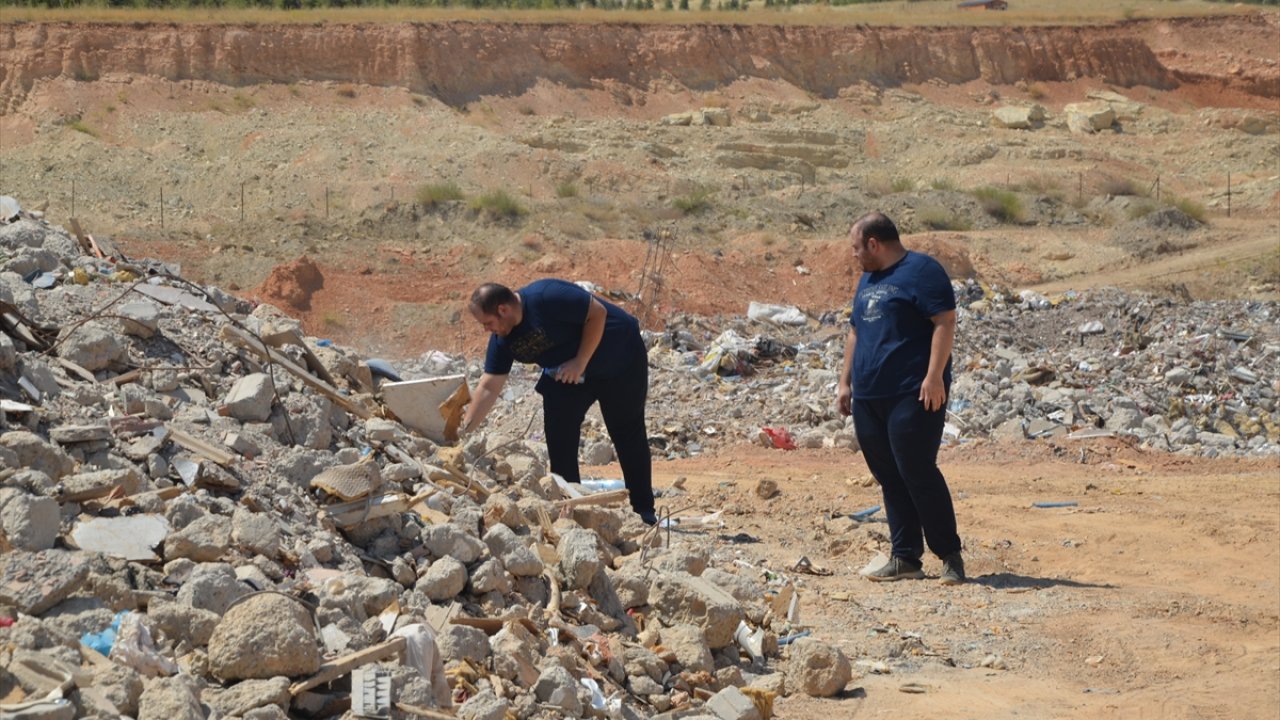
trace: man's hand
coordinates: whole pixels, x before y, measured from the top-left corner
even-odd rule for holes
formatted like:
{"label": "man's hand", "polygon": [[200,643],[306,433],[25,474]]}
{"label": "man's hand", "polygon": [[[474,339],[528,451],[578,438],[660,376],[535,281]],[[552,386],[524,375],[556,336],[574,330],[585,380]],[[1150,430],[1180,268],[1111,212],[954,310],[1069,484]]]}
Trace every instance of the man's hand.
{"label": "man's hand", "polygon": [[935,378],[928,375],[922,383],[918,399],[923,403],[926,410],[932,412],[945,407],[946,399],[946,393],[945,386],[941,378]]}
{"label": "man's hand", "polygon": [[837,396],[837,406],[841,415],[846,416],[851,415],[851,399],[852,393],[851,386],[843,383],[839,385]]}
{"label": "man's hand", "polygon": [[557,381],[564,383],[575,384],[581,382],[585,368],[585,363],[581,363],[577,358],[573,358],[558,367],[554,376]]}

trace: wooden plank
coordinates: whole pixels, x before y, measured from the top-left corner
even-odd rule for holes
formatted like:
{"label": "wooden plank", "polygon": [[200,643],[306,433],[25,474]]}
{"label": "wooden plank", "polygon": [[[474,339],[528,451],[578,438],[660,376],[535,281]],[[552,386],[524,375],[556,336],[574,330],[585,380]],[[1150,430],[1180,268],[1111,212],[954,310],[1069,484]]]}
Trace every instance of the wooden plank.
{"label": "wooden plank", "polygon": [[339,527],[348,528],[366,521],[407,511],[410,506],[409,498],[401,493],[381,495],[330,506],[322,507]]}
{"label": "wooden plank", "polygon": [[444,436],[449,443],[456,443],[459,439],[458,431],[464,415],[464,408],[472,401],[468,386],[465,380],[451,396],[439,405],[439,412],[445,421]]}
{"label": "wooden plank", "polygon": [[604,505],[629,500],[629,490],[621,489],[577,497],[559,501],[553,503],[554,507],[561,509],[589,505]]}
{"label": "wooden plank", "polygon": [[372,418],[372,412],[366,407],[341,394],[338,390],[313,375],[279,352],[263,344],[247,332],[230,325],[224,325],[220,332],[223,339],[240,346],[284,368],[313,389],[329,398],[349,412],[362,419]]}
{"label": "wooden plank", "polygon": [[170,425],[166,425],[169,436],[175,443],[202,456],[203,457],[224,467],[231,465],[236,459],[236,455]]}
{"label": "wooden plank", "polygon": [[109,379],[108,382],[118,386],[134,382],[140,378],[144,371],[144,368],[136,368]]}
{"label": "wooden plank", "polygon": [[94,374],[73,361],[58,356],[57,363],[67,371],[90,383],[96,383],[97,379]]}
{"label": "wooden plank", "polygon": [[288,345],[293,345],[302,349],[308,368],[323,380],[331,385],[335,385],[334,379],[320,360],[306,344],[304,340],[297,330],[291,328],[266,335],[262,335],[262,339],[269,345],[278,348]]}
{"label": "wooden plank", "polygon": [[406,640],[400,636],[375,646],[323,663],[318,671],[306,680],[295,683],[290,687],[290,696],[296,696],[310,689],[329,682],[347,674],[352,670],[366,664],[379,661],[402,653],[406,646]]}
{"label": "wooden plank", "polygon": [[[80,246],[83,253],[88,256],[95,256],[94,247],[82,229],[77,218],[72,218],[68,221],[72,231]],[[101,257],[101,255],[96,255],[96,257]]]}

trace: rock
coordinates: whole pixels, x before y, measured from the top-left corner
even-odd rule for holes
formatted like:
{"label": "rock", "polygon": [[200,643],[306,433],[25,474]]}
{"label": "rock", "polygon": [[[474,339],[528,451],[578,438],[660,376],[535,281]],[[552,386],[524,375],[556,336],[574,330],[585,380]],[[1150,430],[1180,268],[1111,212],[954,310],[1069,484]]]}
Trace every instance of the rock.
{"label": "rock", "polygon": [[125,362],[128,356],[127,345],[121,342],[118,335],[94,323],[90,322],[68,330],[62,337],[62,343],[59,347],[59,356],[76,364],[91,372],[104,369]]}
{"label": "rock", "polygon": [[147,615],[152,627],[173,643],[185,639],[197,648],[207,645],[220,619],[220,615],[211,611],[192,607],[179,602],[163,602],[153,600],[147,608]]}
{"label": "rock", "polygon": [[6,432],[0,436],[0,446],[12,451],[17,457],[17,466],[44,473],[56,482],[72,472],[74,468],[74,461],[59,448],[31,432],[23,430]]}
{"label": "rock", "polygon": [[267,679],[257,679],[245,680],[225,689],[213,688],[205,691],[200,699],[215,711],[225,716],[243,716],[251,710],[271,705],[285,711],[290,707],[291,697],[289,692],[290,682],[286,676]]}
{"label": "rock", "polygon": [[121,331],[125,334],[145,339],[153,337],[159,329],[159,308],[151,302],[131,302],[120,306],[118,312],[120,319]]}
{"label": "rock", "polygon": [[496,697],[491,690],[486,689],[472,696],[458,708],[457,715],[460,720],[505,720],[511,707],[508,699]]}
{"label": "rock", "polygon": [[59,505],[53,498],[33,495],[14,488],[0,488],[0,548],[36,551],[51,549],[58,536],[61,517]]}
{"label": "rock", "polygon": [[307,608],[296,600],[273,593],[263,593],[247,598],[228,610],[215,629],[208,646],[209,671],[222,680],[265,679],[277,676],[298,677],[315,673],[321,661],[315,634],[315,627]]}
{"label": "rock", "polygon": [[504,679],[513,680],[525,687],[531,686],[539,677],[537,662],[544,652],[538,642],[521,623],[509,623],[490,639],[490,643],[493,666],[493,672]]}
{"label": "rock", "polygon": [[205,716],[199,698],[196,679],[187,675],[151,679],[146,685],[139,702],[138,720],[204,720]]}
{"label": "rock", "polygon": [[190,575],[182,584],[176,596],[176,601],[195,608],[207,610],[222,615],[236,600],[250,592],[250,588],[239,582],[232,567],[224,563],[207,563],[197,565],[190,571]]}
{"label": "rock", "polygon": [[436,638],[442,656],[446,664],[460,660],[466,659],[478,664],[483,664],[488,658],[490,654],[489,639],[485,632],[477,628],[454,624],[448,624]]}
{"label": "rock", "polygon": [[1029,106],[1002,106],[994,111],[992,117],[994,126],[1013,129],[1032,129],[1041,126],[1045,117],[1045,112],[1043,107],[1037,104]]}
{"label": "rock", "polygon": [[169,534],[165,541],[165,559],[189,558],[198,562],[213,562],[219,560],[228,552],[231,541],[231,524],[227,518],[214,515],[206,515]]}
{"label": "rock", "polygon": [[1116,119],[1116,114],[1108,103],[1095,101],[1093,102],[1067,104],[1064,109],[1069,131],[1077,133],[1093,133],[1110,128]]}
{"label": "rock", "polygon": [[237,380],[223,400],[222,411],[227,415],[243,422],[264,422],[270,418],[275,389],[270,377],[263,373],[252,373]]}
{"label": "rock", "polygon": [[736,687],[730,686],[720,691],[706,702],[706,709],[713,714],[719,720],[761,720],[762,716],[759,710],[748,696]]}
{"label": "rock", "polygon": [[485,543],[475,536],[467,533],[461,526],[453,523],[444,523],[424,527],[421,533],[422,544],[435,558],[452,558],[463,565],[475,562],[485,550]]}
{"label": "rock", "polygon": [[841,692],[852,677],[851,664],[841,650],[811,637],[806,637],[796,641],[789,646],[786,685],[792,692],[799,691],[814,697],[831,697]]}
{"label": "rock", "polygon": [[556,549],[560,559],[559,567],[568,589],[582,589],[587,587],[604,565],[598,535],[588,530],[580,529],[566,531],[561,537]]}
{"label": "rock", "polygon": [[652,583],[649,595],[650,602],[664,620],[670,622],[691,624],[702,628],[710,648],[717,649],[729,645],[733,640],[733,634],[744,615],[741,605],[730,595],[707,580],[684,573],[675,572],[658,575]]}
{"label": "rock", "polygon": [[89,568],[82,554],[50,549],[37,552],[14,550],[0,554],[0,603],[8,604],[19,611],[31,615],[39,615],[60,603],[81,587],[89,575]]}
{"label": "rock", "polygon": [[661,633],[663,646],[674,654],[682,667],[693,672],[715,672],[715,662],[711,649],[704,638],[704,630],[699,626],[684,624],[678,624],[663,629]]}
{"label": "rock", "polygon": [[415,586],[415,590],[421,593],[433,602],[449,600],[461,593],[465,587],[468,579],[466,567],[457,559],[446,556],[432,563],[425,573],[419,578]]}
{"label": "rock", "polygon": [[583,709],[577,693],[577,682],[573,675],[561,665],[556,664],[545,668],[538,677],[533,688],[535,694],[539,701],[562,710],[567,717],[579,717]]}

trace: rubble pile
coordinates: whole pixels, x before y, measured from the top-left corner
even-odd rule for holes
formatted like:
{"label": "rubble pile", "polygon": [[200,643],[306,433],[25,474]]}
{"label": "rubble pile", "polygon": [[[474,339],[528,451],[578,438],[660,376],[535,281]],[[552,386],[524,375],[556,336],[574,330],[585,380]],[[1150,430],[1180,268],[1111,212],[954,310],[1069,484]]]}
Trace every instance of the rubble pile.
{"label": "rubble pile", "polygon": [[[956,281],[958,324],[945,442],[952,444],[994,440],[1075,440],[1115,436],[1153,450],[1201,456],[1273,456],[1280,453],[1280,302],[1233,301],[1187,302],[1108,289],[1064,293],[1051,299],[1030,291],[1016,292],[971,281]],[[847,329],[848,309],[827,311],[804,322],[676,316],[651,341],[650,441],[656,452],[674,458],[749,440],[776,445],[774,428],[785,429],[796,447],[857,447],[851,423],[836,412],[835,397]],[[598,420],[586,443],[587,455],[606,463],[611,456],[593,449],[605,436]],[[514,384],[513,398],[527,397],[533,378]],[[529,411],[517,404],[505,409],[523,418]]]}
{"label": "rubble pile", "polygon": [[0,717],[27,719],[134,717],[144,720],[313,717],[607,718],[768,718],[773,697],[790,692],[836,694],[849,679],[849,662],[839,650],[811,637],[787,647],[798,620],[795,583],[715,557],[705,536],[646,526],[626,508],[625,491],[592,493],[547,474],[542,444],[524,435],[490,431],[456,447],[430,440],[384,411],[376,370],[386,366],[310,337],[283,314],[186,281],[160,262],[125,259],[104,239],[50,226],[37,214],[6,209],[0,235]]}

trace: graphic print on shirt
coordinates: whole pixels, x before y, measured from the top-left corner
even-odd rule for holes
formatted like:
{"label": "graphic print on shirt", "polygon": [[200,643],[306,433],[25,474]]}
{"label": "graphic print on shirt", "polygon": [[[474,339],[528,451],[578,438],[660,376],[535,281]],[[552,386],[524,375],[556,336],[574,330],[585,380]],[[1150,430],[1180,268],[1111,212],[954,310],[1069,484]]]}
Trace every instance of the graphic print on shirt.
{"label": "graphic print on shirt", "polygon": [[859,296],[859,301],[862,306],[862,312],[860,316],[860,322],[876,322],[884,317],[884,307],[885,303],[900,293],[898,288],[893,285],[873,285],[864,289]]}
{"label": "graphic print on shirt", "polygon": [[513,357],[518,361],[524,363],[536,363],[539,356],[553,347],[553,343],[541,327],[532,329],[516,338],[510,339],[508,347]]}

